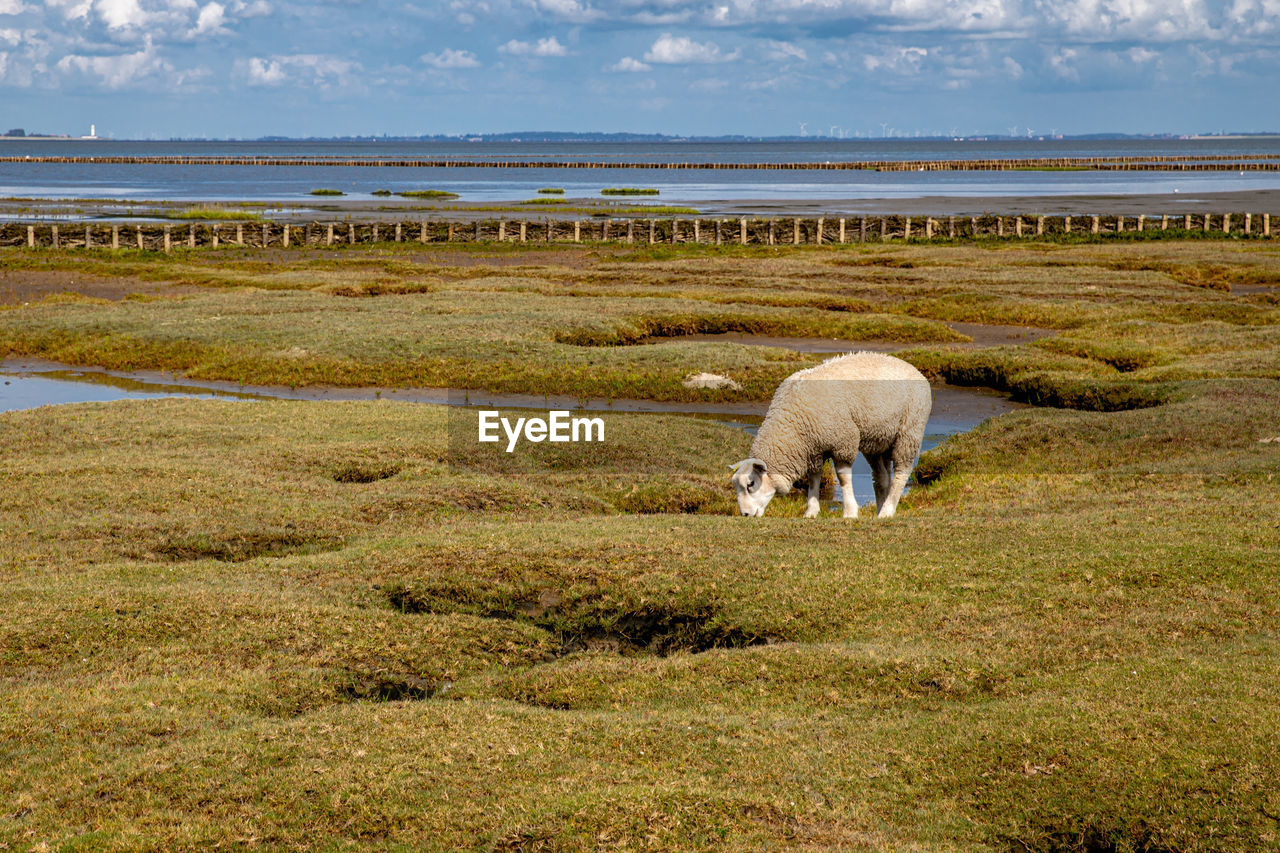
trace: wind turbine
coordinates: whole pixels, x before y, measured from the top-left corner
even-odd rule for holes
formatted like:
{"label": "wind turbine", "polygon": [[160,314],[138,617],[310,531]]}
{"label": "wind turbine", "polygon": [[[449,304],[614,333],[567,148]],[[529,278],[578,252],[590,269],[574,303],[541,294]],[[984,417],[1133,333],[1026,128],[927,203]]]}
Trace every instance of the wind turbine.
{"label": "wind turbine", "polygon": [[1017,137],[1017,125],[1008,128],[1010,137]]}
{"label": "wind turbine", "polygon": [[836,132],[839,128],[835,125],[831,125],[829,129],[829,138],[835,138]]}
{"label": "wind turbine", "polygon": [[807,136],[806,130],[807,126],[807,122],[799,122],[800,130],[800,136],[803,138]]}
{"label": "wind turbine", "polygon": [[881,122],[882,132],[882,137],[887,137],[887,129],[888,127],[887,122]]}
{"label": "wind turbine", "polygon": [[1029,139],[1033,137],[1033,133],[1032,129],[1029,127],[1026,129],[1027,133],[1027,138]]}

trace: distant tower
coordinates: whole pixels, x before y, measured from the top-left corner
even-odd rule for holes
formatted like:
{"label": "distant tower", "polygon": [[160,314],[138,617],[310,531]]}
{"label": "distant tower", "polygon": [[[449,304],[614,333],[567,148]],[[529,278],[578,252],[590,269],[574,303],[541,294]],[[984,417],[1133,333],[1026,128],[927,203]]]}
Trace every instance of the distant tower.
{"label": "distant tower", "polygon": [[91,127],[90,136],[92,138],[96,138],[96,125],[91,123]]}

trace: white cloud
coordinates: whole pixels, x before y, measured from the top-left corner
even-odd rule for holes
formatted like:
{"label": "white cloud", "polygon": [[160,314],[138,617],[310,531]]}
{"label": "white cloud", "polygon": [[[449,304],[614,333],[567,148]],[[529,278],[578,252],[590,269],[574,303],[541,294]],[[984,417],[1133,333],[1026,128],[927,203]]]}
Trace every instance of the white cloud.
{"label": "white cloud", "polygon": [[144,12],[138,0],[97,0],[95,6],[99,17],[112,29],[121,29],[139,26],[147,20],[147,16]]}
{"label": "white cloud", "polygon": [[536,4],[539,9],[562,19],[577,23],[587,23],[598,20],[604,17],[603,13],[578,0],[537,0]]}
{"label": "white cloud", "polygon": [[623,58],[616,63],[608,67],[607,70],[615,72],[641,72],[650,71],[652,67],[645,63],[628,56]]}
{"label": "white cloud", "polygon": [[225,7],[219,2],[210,2],[200,9],[195,25],[188,33],[189,37],[220,34],[228,32],[224,26],[225,18]]}
{"label": "white cloud", "polygon": [[480,63],[472,52],[464,50],[445,49],[437,53],[431,53],[423,54],[420,58],[425,64],[438,69],[462,69],[479,67]]}
{"label": "white cloud", "polygon": [[90,55],[69,54],[61,58],[54,67],[63,74],[76,72],[99,79],[107,88],[118,89],[132,83],[136,83],[153,74],[172,71],[172,66],[158,56],[148,36],[142,49],[134,53],[114,55]]}
{"label": "white cloud", "polygon": [[270,86],[284,82],[286,76],[283,68],[279,62],[266,60],[255,57],[249,59],[246,64],[246,71],[248,82],[253,85]]}
{"label": "white cloud", "polygon": [[528,42],[512,39],[498,48],[500,52],[518,56],[563,57],[568,55],[568,49],[553,36],[541,39],[536,42]]}
{"label": "white cloud", "polygon": [[700,43],[683,36],[677,37],[665,32],[658,38],[644,55],[644,60],[651,63],[664,64],[713,63],[737,59],[737,51],[726,55],[722,54],[718,45],[712,42]]}
{"label": "white cloud", "polygon": [[21,13],[25,10],[25,6],[21,0],[0,0],[0,15],[16,15]]}
{"label": "white cloud", "polygon": [[777,61],[798,60],[802,62],[807,60],[807,52],[799,46],[789,42],[771,40],[764,43],[766,58]]}
{"label": "white cloud", "polygon": [[294,82],[327,90],[331,88],[350,84],[353,73],[362,69],[358,63],[323,54],[294,54],[290,55],[275,55],[268,58],[252,57],[246,60],[237,60],[235,66],[240,76],[252,86],[273,86],[288,82]]}

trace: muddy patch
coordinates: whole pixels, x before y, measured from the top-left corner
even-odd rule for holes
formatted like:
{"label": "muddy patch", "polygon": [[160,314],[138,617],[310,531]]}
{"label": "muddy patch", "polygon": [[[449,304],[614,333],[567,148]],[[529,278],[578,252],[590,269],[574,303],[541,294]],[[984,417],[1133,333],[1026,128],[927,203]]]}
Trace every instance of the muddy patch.
{"label": "muddy patch", "polygon": [[384,673],[359,673],[351,672],[344,677],[338,689],[338,694],[341,699],[348,701],[370,700],[375,701],[419,701],[428,699],[436,695],[441,689],[443,685],[412,675],[396,675]]}
{"label": "muddy patch", "polygon": [[399,473],[400,469],[398,465],[355,461],[337,464],[331,473],[332,479],[339,483],[352,484],[366,484],[388,479]]}
{"label": "muddy patch", "polygon": [[0,268],[0,305],[19,305],[40,300],[57,294],[70,293],[91,298],[119,301],[132,294],[141,294],[153,296],[168,296],[193,293],[200,288],[192,286],[181,286],[126,277],[100,277],[72,271],[50,270],[20,270]]}
{"label": "muddy patch", "polygon": [[1081,821],[1079,826],[1043,826],[1030,829],[1024,834],[1005,839],[1008,850],[1020,853],[1138,853],[1173,853],[1175,848],[1160,843],[1154,831],[1143,822],[1109,824],[1093,821]]}
{"label": "muddy patch", "polygon": [[649,655],[666,656],[678,653],[696,654],[716,649],[735,649],[768,644],[782,639],[726,623],[709,604],[683,608],[652,604],[629,609],[583,600],[569,604],[560,592],[545,589],[536,596],[506,604],[468,604],[428,591],[420,591],[398,584],[387,588],[385,595],[390,606],[404,613],[471,613],[485,618],[523,621],[553,633],[558,638],[557,657],[585,651],[605,652],[623,655]]}

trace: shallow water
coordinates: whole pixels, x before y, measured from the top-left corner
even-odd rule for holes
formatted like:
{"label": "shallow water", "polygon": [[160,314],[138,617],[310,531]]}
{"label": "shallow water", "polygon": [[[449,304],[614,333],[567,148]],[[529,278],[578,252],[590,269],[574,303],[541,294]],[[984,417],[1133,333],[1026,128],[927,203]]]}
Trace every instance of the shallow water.
{"label": "shallow water", "polygon": [[[767,408],[767,403],[678,403],[637,400],[582,399],[556,395],[515,395],[451,389],[316,388],[291,389],[281,386],[256,386],[227,382],[188,379],[153,371],[125,372],[78,368],[40,360],[12,359],[0,361],[0,413],[62,404],[176,397],[206,399],[323,401],[384,400],[475,408],[488,407],[628,412],[675,413],[707,417],[754,434]],[[989,418],[1025,407],[1000,395],[983,389],[938,386],[933,388],[933,407],[922,448],[925,452],[954,435],[966,432]],[[860,505],[875,500],[870,468],[861,456],[854,464],[854,490]],[[838,486],[833,500],[840,500]]]}

